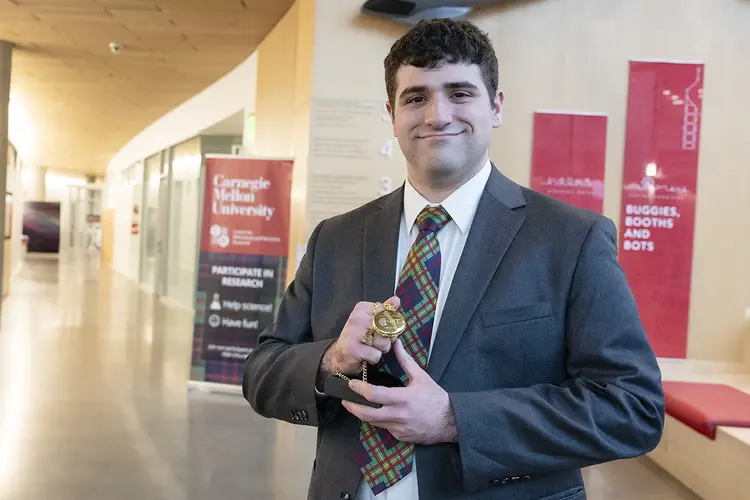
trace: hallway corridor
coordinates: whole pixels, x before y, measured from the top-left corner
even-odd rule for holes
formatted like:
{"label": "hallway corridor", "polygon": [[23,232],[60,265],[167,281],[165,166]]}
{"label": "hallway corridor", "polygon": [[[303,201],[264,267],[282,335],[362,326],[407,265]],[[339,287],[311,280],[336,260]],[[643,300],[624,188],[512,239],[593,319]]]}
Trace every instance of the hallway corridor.
{"label": "hallway corridor", "polygon": [[[215,395],[186,391],[191,347],[192,317],[188,312],[164,306],[126,279],[98,266],[98,256],[70,255],[56,260],[29,258],[13,283],[11,295],[3,302],[0,335],[0,500],[304,500],[314,453],[315,430],[258,418],[241,397]],[[676,500],[696,498],[645,459],[603,465],[585,471],[590,500]]]}

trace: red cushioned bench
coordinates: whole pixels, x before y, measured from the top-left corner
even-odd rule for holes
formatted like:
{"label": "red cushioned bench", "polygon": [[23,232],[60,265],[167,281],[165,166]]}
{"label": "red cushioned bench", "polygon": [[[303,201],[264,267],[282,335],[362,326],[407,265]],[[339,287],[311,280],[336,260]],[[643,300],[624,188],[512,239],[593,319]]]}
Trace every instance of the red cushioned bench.
{"label": "red cushioned bench", "polygon": [[744,392],[724,384],[666,381],[663,384],[666,402],[666,413],[714,441],[716,437],[716,426],[743,427],[750,427],[750,394]]}

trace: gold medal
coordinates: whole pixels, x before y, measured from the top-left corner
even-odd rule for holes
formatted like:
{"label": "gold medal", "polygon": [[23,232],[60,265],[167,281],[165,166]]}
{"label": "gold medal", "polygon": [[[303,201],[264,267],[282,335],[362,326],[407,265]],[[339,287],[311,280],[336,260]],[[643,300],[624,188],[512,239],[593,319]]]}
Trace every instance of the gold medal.
{"label": "gold medal", "polygon": [[[388,339],[396,339],[406,328],[406,321],[402,314],[398,312],[394,306],[390,304],[385,304],[375,303],[372,310],[373,314],[373,328],[366,337],[368,345],[372,345],[373,338],[376,333]],[[367,382],[367,364],[363,361],[363,380]],[[378,311],[379,306],[383,309]]]}
{"label": "gold medal", "polygon": [[[394,339],[401,335],[405,330],[407,325],[404,316],[391,304],[374,303],[372,311],[373,315],[373,328],[364,334],[363,343],[371,346],[373,343],[374,335],[377,334],[389,339]],[[362,380],[367,383],[367,361],[362,361]],[[348,381],[349,378],[336,369],[334,375]],[[381,306],[382,310],[378,311]]]}
{"label": "gold medal", "polygon": [[[406,322],[403,316],[390,304],[386,304],[381,311],[374,313],[373,322],[373,328],[377,333],[386,338],[393,339],[398,337],[406,328]],[[374,311],[376,310],[378,304],[375,304]]]}
{"label": "gold medal", "polygon": [[[372,306],[372,329],[367,331],[362,339],[362,342],[371,346],[376,333],[388,339],[394,339],[406,331],[406,320],[402,314],[396,310],[396,308],[390,304],[385,304],[377,303]],[[362,361],[362,380],[367,383],[367,361]],[[332,372],[338,377],[348,381],[348,377],[337,369]],[[379,306],[384,309],[378,311]]]}

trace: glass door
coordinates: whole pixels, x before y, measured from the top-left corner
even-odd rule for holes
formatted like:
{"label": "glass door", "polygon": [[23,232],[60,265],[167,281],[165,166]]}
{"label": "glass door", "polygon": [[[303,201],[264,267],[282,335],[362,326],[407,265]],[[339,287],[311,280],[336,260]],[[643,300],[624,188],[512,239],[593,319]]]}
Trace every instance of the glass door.
{"label": "glass door", "polygon": [[170,189],[168,233],[167,284],[167,296],[189,309],[194,307],[193,301],[195,290],[195,281],[197,273],[197,254],[200,176],[202,159],[199,139],[195,138],[174,147],[170,171]]}
{"label": "glass door", "polygon": [[145,169],[144,204],[142,214],[142,241],[141,257],[140,282],[150,290],[154,290],[157,254],[157,240],[158,218],[157,213],[159,205],[159,193],[161,182],[161,154],[157,154],[145,160]]}
{"label": "glass door", "polygon": [[169,223],[169,189],[170,185],[169,178],[169,154],[166,150],[164,153],[164,160],[165,164],[160,177],[159,188],[158,213],[158,227],[156,233],[156,258],[157,264],[155,293],[159,296],[164,296],[167,292],[167,287],[166,285],[167,275],[168,239]]}

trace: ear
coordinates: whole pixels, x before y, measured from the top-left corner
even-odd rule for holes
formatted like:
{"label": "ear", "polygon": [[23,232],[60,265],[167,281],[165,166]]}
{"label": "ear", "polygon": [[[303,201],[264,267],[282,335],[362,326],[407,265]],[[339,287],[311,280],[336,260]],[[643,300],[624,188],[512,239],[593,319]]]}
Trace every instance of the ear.
{"label": "ear", "polygon": [[390,117],[390,121],[392,126],[394,138],[396,136],[395,125],[395,119],[394,110],[392,106],[391,105],[390,101],[386,101],[385,104],[386,109]]}
{"label": "ear", "polygon": [[502,121],[502,111],[504,98],[504,94],[502,90],[498,90],[497,94],[496,94],[492,104],[493,112],[493,127],[497,128],[501,125]]}

